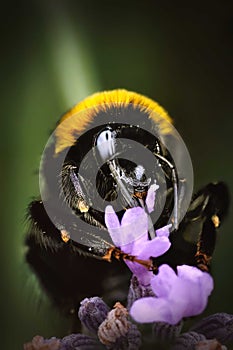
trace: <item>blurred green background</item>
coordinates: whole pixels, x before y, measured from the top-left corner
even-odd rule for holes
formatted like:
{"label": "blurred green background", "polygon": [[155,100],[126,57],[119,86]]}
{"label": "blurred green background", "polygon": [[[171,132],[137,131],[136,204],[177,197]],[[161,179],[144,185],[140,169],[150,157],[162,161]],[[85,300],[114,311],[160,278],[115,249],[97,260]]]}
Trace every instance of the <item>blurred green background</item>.
{"label": "blurred green background", "polygon": [[[232,149],[233,137],[233,73],[233,1],[198,1],[194,2],[180,1],[126,1],[32,0],[22,2],[10,1],[2,4],[1,29],[1,78],[2,82],[1,97],[1,217],[1,290],[2,348],[12,350],[22,349],[22,344],[37,334],[49,337],[53,335],[63,336],[69,326],[50,306],[24,262],[24,249],[23,245],[26,229],[24,218],[27,205],[31,199],[39,193],[37,172],[42,151],[49,134],[60,115],[75,103],[93,92],[122,87],[147,95],[162,104],[170,113],[190,152],[193,163],[196,189],[211,181],[222,180],[228,184],[232,194],[233,186]],[[213,262],[213,272],[215,280],[215,289],[206,314],[221,311],[233,313],[232,287],[233,257],[232,212],[221,229]]]}

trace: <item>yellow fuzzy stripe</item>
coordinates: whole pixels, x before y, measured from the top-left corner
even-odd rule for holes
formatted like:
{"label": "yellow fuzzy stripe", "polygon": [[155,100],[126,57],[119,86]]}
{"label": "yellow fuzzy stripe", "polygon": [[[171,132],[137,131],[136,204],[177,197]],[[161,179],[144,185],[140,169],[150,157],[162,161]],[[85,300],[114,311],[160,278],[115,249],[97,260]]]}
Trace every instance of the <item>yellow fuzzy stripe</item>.
{"label": "yellow fuzzy stripe", "polygon": [[[168,134],[170,131],[169,125],[172,121],[166,111],[156,102],[140,94],[122,89],[116,89],[118,90],[107,91],[96,93],[88,97],[76,105],[62,117],[56,130],[56,144],[55,153],[57,154],[66,148],[72,146],[76,140],[77,136],[81,134],[85,130],[87,125],[91,123],[97,114],[101,111],[105,111],[112,107],[123,107],[132,104],[138,107],[142,111],[148,114],[148,117],[152,119],[157,125],[162,135]],[[70,122],[64,122],[71,117]]]}

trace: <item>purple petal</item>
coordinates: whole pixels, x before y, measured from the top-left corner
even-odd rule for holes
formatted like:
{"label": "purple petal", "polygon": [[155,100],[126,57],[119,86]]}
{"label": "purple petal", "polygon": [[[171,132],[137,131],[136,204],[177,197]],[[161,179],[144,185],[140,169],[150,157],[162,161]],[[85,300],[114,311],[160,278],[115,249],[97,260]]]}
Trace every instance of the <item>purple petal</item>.
{"label": "purple petal", "polygon": [[141,285],[146,286],[148,286],[150,283],[154,275],[152,271],[150,271],[146,268],[140,264],[135,262],[125,261],[127,265],[131,271],[137,278]]}
{"label": "purple petal", "polygon": [[105,222],[111,237],[113,241],[116,246],[121,247],[133,242],[141,237],[147,233],[148,228],[148,224],[147,215],[141,207],[135,207],[127,210],[123,216],[121,226],[118,219],[116,214],[111,206],[107,206],[105,212]]}
{"label": "purple petal", "polygon": [[175,283],[174,287],[173,285],[172,295],[170,295],[170,301],[174,303],[179,309],[182,313],[183,317],[188,317],[193,316],[199,314],[205,309],[207,303],[207,299],[206,295],[203,299],[202,292],[202,291],[199,284],[195,284],[195,283],[190,281],[180,280],[179,282]]}
{"label": "purple petal", "polygon": [[123,232],[123,237],[121,246],[132,242],[135,242],[143,237],[144,241],[148,240],[147,239],[148,225],[148,220],[147,215],[144,210],[143,208],[139,207],[133,207],[135,208],[127,209],[122,219],[121,225]]}
{"label": "purple petal", "polygon": [[146,297],[147,298],[142,298],[135,301],[132,306],[130,310],[130,314],[134,320],[140,323],[164,322],[171,323],[169,324],[174,324],[176,323],[173,317],[172,309],[172,305],[169,304],[167,300],[162,298]]}
{"label": "purple petal", "polygon": [[[162,254],[168,250],[171,244],[168,238],[164,237],[157,237],[150,241],[144,240],[147,239],[147,235],[137,240],[125,246],[121,246],[121,249],[126,253],[133,255],[142,260],[147,260],[151,257],[156,257]],[[129,267],[132,273],[136,275],[140,282],[144,286],[149,284],[151,279],[155,275],[150,271],[149,271],[143,266],[135,262],[126,261],[127,266]]]}
{"label": "purple petal", "polygon": [[182,315],[183,318],[200,314],[205,308],[207,304],[209,295],[213,287],[213,281],[211,276],[205,272],[203,272],[197,268],[185,265],[177,267],[178,277],[170,267],[166,265],[162,265],[159,269],[159,274],[152,279],[151,284],[153,290],[157,297],[166,297],[169,302],[173,305],[173,315],[175,320]]}
{"label": "purple petal", "polygon": [[122,250],[126,253],[137,256],[138,254],[139,248],[137,247],[143,247],[147,241],[148,240],[147,233],[144,233],[142,236],[135,240],[127,244],[123,245],[120,246]]}
{"label": "purple petal", "polygon": [[168,238],[164,237],[155,237],[154,239],[150,241],[146,241],[143,246],[141,245],[135,244],[133,254],[140,258],[141,259],[147,259],[151,257],[157,257],[163,254],[170,248],[171,244]]}
{"label": "purple petal", "polygon": [[190,266],[186,265],[182,265],[177,267],[178,276],[183,279],[186,280],[192,281],[195,283],[199,283],[201,289],[205,295],[209,296],[212,291],[214,286],[213,279],[209,273],[201,271],[201,270],[195,267]]}
{"label": "purple petal", "polygon": [[151,278],[151,287],[156,296],[155,298],[143,298],[138,300],[132,305],[131,314],[137,322],[167,322],[171,324],[176,324],[184,317],[188,317],[197,315],[204,311],[208,301],[208,297],[213,288],[213,279],[209,274],[194,267],[185,265],[177,267],[178,275],[177,275],[172,268],[167,265],[160,266],[158,275],[154,275]]}
{"label": "purple petal", "polygon": [[214,281],[211,275],[206,272],[203,272],[202,278],[200,279],[201,287],[202,290],[204,294],[206,294],[208,296],[210,295],[214,288]]}
{"label": "purple petal", "polygon": [[160,187],[156,184],[152,184],[154,185],[151,185],[148,191],[146,199],[146,205],[149,213],[150,213],[154,210],[155,198],[155,194],[156,190]]}
{"label": "purple petal", "polygon": [[194,267],[182,265],[177,268],[178,272],[179,284],[176,285],[173,290],[174,294],[179,293],[183,294],[187,304],[183,313],[184,317],[187,317],[197,315],[204,311],[206,307],[208,301],[208,297],[213,289],[213,280],[211,276],[207,273],[200,270]]}
{"label": "purple petal", "polygon": [[[128,249],[128,252],[132,254],[132,251],[135,244],[142,245],[147,241],[148,224],[147,215],[144,210],[140,207],[136,207],[134,208],[128,209],[125,213],[122,219],[121,226],[121,236],[120,245],[121,249],[125,251],[124,248]],[[131,249],[131,251],[130,252],[129,249]]]}
{"label": "purple petal", "polygon": [[170,233],[169,229],[172,227],[172,224],[168,224],[170,225],[167,225],[163,227],[156,230],[156,235],[159,237],[166,236],[164,237],[169,237]]}
{"label": "purple petal", "polygon": [[116,246],[120,246],[121,238],[121,229],[119,220],[112,206],[107,206],[105,210],[105,222],[112,240],[113,242]]}
{"label": "purple petal", "polygon": [[182,265],[177,267],[177,270],[179,277],[184,279],[191,280],[195,281],[195,280],[201,276],[202,276],[203,272],[199,269],[195,267],[187,265]]}
{"label": "purple petal", "polygon": [[105,210],[105,222],[108,229],[114,229],[120,227],[120,223],[118,218],[112,206],[108,205]]}
{"label": "purple petal", "polygon": [[159,267],[159,273],[153,277],[151,281],[151,285],[152,289],[157,297],[168,297],[170,293],[173,286],[178,278],[176,274],[172,268],[168,265],[164,264]]}

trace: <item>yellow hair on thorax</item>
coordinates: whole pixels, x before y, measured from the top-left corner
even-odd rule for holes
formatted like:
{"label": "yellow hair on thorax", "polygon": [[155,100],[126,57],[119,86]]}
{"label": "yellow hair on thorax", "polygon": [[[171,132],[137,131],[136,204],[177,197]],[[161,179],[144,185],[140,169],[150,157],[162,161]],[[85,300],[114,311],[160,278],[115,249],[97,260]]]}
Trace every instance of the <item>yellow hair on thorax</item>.
{"label": "yellow hair on thorax", "polygon": [[[140,94],[122,89],[116,89],[118,90],[107,91],[96,93],[86,98],[71,109],[62,117],[56,130],[56,144],[55,153],[57,154],[66,148],[71,146],[75,143],[77,136],[84,132],[86,128],[93,120],[98,113],[102,111],[106,111],[112,107],[123,107],[132,104],[140,110],[148,114],[148,117],[152,119],[157,125],[162,135],[168,134],[170,131],[169,125],[172,121],[170,117],[164,109],[156,102]],[[65,122],[70,118],[71,118],[69,122]]]}

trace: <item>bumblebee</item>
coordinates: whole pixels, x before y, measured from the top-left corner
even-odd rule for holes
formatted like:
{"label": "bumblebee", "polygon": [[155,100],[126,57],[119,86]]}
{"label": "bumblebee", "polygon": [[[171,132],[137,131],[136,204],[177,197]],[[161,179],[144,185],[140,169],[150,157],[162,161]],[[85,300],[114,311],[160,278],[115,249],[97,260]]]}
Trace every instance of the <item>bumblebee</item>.
{"label": "bumblebee", "polygon": [[[26,239],[27,252],[26,260],[37,275],[43,287],[57,306],[68,314],[73,314],[84,297],[102,295],[111,300],[123,300],[127,295],[129,272],[125,264],[118,263],[127,259],[141,264],[156,271],[157,267],[163,263],[167,263],[175,269],[177,265],[186,264],[196,266],[205,271],[209,271],[210,261],[214,250],[217,230],[227,212],[229,204],[228,190],[224,183],[210,183],[192,196],[192,169],[187,150],[172,124],[171,118],[160,105],[148,98],[136,93],[124,90],[113,90],[92,95],[79,103],[62,116],[43,153],[40,175],[41,198],[30,203],[28,210],[29,227]],[[170,237],[172,244],[168,252],[159,258],[148,261],[139,261],[136,257],[126,254],[109,241],[104,218],[104,210],[108,202],[112,205],[120,219],[128,208],[142,206],[148,214],[148,239],[153,239],[156,229],[171,223],[173,228]],[[150,214],[146,205],[146,199],[149,187],[155,183],[159,185],[155,200],[155,212]]]}

